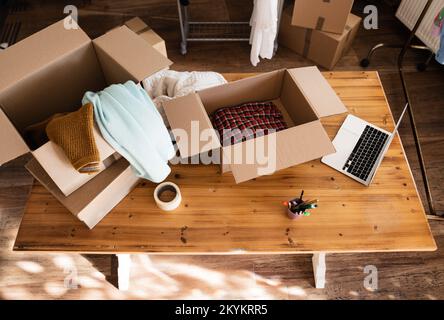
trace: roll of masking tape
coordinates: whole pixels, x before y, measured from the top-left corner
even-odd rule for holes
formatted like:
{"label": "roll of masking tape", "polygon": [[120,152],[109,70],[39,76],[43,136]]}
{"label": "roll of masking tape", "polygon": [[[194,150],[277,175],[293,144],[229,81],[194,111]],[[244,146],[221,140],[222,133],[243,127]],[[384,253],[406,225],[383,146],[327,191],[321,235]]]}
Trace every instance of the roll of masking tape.
{"label": "roll of masking tape", "polygon": [[[174,210],[180,205],[181,201],[182,200],[180,191],[178,186],[175,184],[171,182],[165,182],[160,184],[155,188],[154,193],[154,198],[156,203],[159,208],[165,211],[170,211]],[[160,199],[161,194],[167,191],[168,191],[175,193],[174,197],[171,201],[165,202]]]}

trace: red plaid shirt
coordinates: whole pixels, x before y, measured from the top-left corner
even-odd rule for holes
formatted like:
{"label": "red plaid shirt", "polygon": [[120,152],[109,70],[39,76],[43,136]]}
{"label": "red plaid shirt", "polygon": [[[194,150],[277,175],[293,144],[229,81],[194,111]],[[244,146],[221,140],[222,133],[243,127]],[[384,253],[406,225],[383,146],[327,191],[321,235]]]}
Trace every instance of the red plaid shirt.
{"label": "red plaid shirt", "polygon": [[224,146],[233,144],[251,139],[260,136],[286,129],[287,126],[279,109],[271,102],[258,102],[254,103],[246,103],[238,106],[226,107],[219,109],[211,116],[211,120],[215,129],[218,130],[221,141]]}

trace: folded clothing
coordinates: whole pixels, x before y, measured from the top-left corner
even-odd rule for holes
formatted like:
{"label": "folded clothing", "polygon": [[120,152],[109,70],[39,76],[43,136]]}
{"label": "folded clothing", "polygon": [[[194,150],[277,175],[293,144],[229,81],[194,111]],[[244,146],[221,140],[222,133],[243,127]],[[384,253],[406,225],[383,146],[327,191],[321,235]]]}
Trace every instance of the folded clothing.
{"label": "folded clothing", "polygon": [[104,139],[121,155],[130,163],[137,176],[157,183],[163,181],[171,171],[167,162],[176,155],[175,150],[169,133],[158,111],[144,89],[129,80],[124,84],[114,84],[97,93],[91,92],[86,92],[82,100],[83,104],[92,103],[94,107],[94,113],[96,122]]}
{"label": "folded clothing", "polygon": [[258,136],[265,135],[272,131],[275,132],[286,129],[287,125],[282,114],[276,106],[271,102],[253,102],[235,106],[222,108],[213,113],[211,119],[213,126],[219,133],[223,146],[234,144],[254,138]]}
{"label": "folded clothing", "polygon": [[154,103],[157,109],[161,114],[165,124],[168,125],[168,121],[163,109],[163,103],[177,97],[184,96],[190,93],[207,88],[223,84],[227,82],[221,74],[214,72],[200,72],[196,71],[188,72],[180,72],[172,70],[162,70],[143,80],[143,85],[146,91]]}
{"label": "folded clothing", "polygon": [[62,148],[75,169],[82,173],[95,173],[99,171],[100,157],[95,141],[93,130],[94,121],[93,120],[93,105],[89,103],[84,105],[78,110],[65,115],[55,116],[50,120],[46,127],[46,133],[48,138]]}

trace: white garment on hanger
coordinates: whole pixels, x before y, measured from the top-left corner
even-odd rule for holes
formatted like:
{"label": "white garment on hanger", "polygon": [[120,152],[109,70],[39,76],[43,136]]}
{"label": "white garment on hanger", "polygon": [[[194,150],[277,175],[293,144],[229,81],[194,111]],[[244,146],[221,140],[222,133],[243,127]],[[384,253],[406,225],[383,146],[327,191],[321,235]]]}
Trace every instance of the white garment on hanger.
{"label": "white garment on hanger", "polygon": [[250,37],[250,44],[252,45],[250,57],[250,60],[253,66],[256,66],[259,61],[259,57],[269,59],[273,58],[274,44],[276,38],[277,32],[278,8],[278,0],[254,0],[254,6],[252,15],[250,21],[251,30]]}

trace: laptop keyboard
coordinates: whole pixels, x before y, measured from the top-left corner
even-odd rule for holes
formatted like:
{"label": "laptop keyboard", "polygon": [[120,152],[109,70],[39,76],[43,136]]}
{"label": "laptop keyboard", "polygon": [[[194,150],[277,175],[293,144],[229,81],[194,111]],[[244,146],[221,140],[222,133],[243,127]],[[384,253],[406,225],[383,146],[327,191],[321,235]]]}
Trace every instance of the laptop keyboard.
{"label": "laptop keyboard", "polygon": [[373,167],[389,136],[388,134],[367,125],[365,129],[344,166],[343,170],[365,181],[368,177]]}

